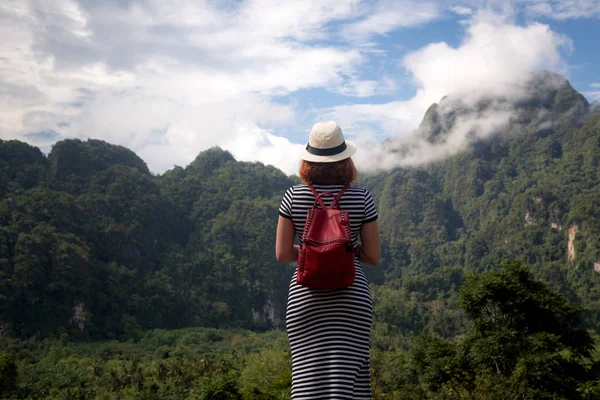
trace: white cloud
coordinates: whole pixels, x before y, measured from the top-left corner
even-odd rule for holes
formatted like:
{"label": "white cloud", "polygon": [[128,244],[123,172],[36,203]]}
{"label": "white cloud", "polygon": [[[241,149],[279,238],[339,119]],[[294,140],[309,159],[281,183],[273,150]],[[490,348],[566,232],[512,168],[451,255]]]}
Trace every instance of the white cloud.
{"label": "white cloud", "polygon": [[451,11],[458,15],[465,16],[467,16],[472,15],[473,11],[471,8],[463,6],[457,5],[455,6],[450,7],[450,8]]}
{"label": "white cloud", "polygon": [[368,97],[374,95],[378,86],[378,82],[373,80],[353,80],[344,85],[337,90],[340,94],[349,95],[357,97]]}
{"label": "white cloud", "polygon": [[[222,8],[209,1],[178,0],[168,6],[158,0],[127,4],[118,1],[78,2],[71,0],[37,1],[8,0],[0,4],[0,104],[4,112],[0,124],[0,137],[23,139],[41,145],[29,132],[54,130],[64,137],[93,137],[128,146],[143,156],[153,170],[162,171],[174,164],[186,164],[205,148],[216,145],[230,146],[239,157],[280,165],[283,159],[275,146],[286,146],[285,139],[266,135],[264,126],[273,128],[294,123],[296,112],[292,104],[280,104],[276,97],[303,89],[322,88],[353,96],[369,96],[374,92],[373,81],[355,79],[356,67],[366,60],[362,50],[315,42],[328,36],[329,23],[355,17],[357,10],[356,1],[251,0]],[[240,148],[231,144],[244,141],[254,145]]]}
{"label": "white cloud", "polygon": [[[133,2],[118,0],[93,1],[73,0],[4,0],[0,2],[0,138],[20,138],[47,148],[51,135],[26,135],[54,129],[59,137],[93,137],[124,145],[142,155],[152,170],[161,172],[175,164],[184,165],[194,159],[199,151],[217,144],[232,151],[237,158],[277,165],[290,174],[298,167],[294,157],[300,145],[278,135],[284,127],[312,125],[301,119],[314,119],[292,100],[282,100],[282,96],[316,88],[354,98],[393,94],[399,87],[396,70],[379,70],[368,64],[375,56],[395,62],[383,49],[378,40],[394,30],[419,26],[442,17],[449,7],[434,1],[398,0],[247,0],[239,2],[215,2],[208,0],[148,0]],[[540,23],[518,26],[503,17],[506,13],[479,12],[465,23],[466,35],[456,49],[443,42],[431,44],[404,56],[403,66],[411,76],[417,92],[412,99],[381,104],[345,105],[343,100],[315,113],[321,118],[338,120],[349,137],[362,143],[408,132],[418,124],[426,108],[447,93],[495,93],[518,92],[517,78],[529,71],[546,68],[566,72],[560,50],[568,50],[571,42]],[[533,15],[545,16],[551,11],[561,18],[575,15],[576,2],[530,0],[518,7]],[[462,16],[481,6],[480,0],[452,3],[451,11]],[[593,13],[592,2],[579,2],[579,7]]]}
{"label": "white cloud", "polygon": [[365,42],[369,40],[372,35],[384,35],[391,31],[401,28],[405,28],[417,26],[431,21],[438,18],[441,13],[437,3],[430,1],[398,0],[382,0],[373,5],[373,10],[366,15],[363,19],[354,23],[348,24],[342,29],[342,35],[346,38],[353,40]]}
{"label": "white cloud", "polygon": [[464,151],[476,140],[486,138],[498,133],[507,127],[507,123],[513,114],[511,109],[492,108],[476,116],[471,115],[457,118],[454,122],[453,127],[443,142],[437,143],[431,143],[415,133],[391,137],[386,142],[361,141],[361,150],[353,157],[357,165],[362,171],[371,172],[378,172],[400,167],[420,166],[441,160]]}
{"label": "white cloud", "polygon": [[473,22],[467,29],[466,35],[459,48],[453,48],[445,43],[434,43],[407,55],[404,60],[406,67],[410,70],[419,86],[428,94],[438,99],[447,94],[479,94],[483,92],[491,96],[506,94],[522,81],[527,72],[545,69],[563,72],[567,72],[567,65],[563,62],[561,51],[569,51],[571,46],[569,39],[552,31],[548,25],[534,23],[524,27],[505,22],[501,22],[479,15],[474,18]]}
{"label": "white cloud", "polygon": [[397,101],[381,104],[361,104],[336,106],[324,111],[322,119],[332,119],[338,121],[343,128],[345,133],[354,139],[359,139],[364,136],[363,132],[367,132],[366,136],[373,137],[373,127],[376,126],[378,131],[384,132],[379,139],[406,132],[415,128],[415,124],[423,115],[423,111],[426,107],[425,103],[420,103],[418,98],[408,101]]}
{"label": "white cloud", "polygon": [[457,121],[447,141],[439,146],[431,146],[408,133],[418,126],[427,108],[448,94],[460,99],[464,106],[469,106],[484,98],[502,97],[514,100],[525,94],[524,85],[531,72],[547,69],[555,71],[567,72],[567,67],[562,58],[562,53],[570,51],[571,43],[567,38],[552,31],[548,25],[533,23],[526,26],[518,26],[494,14],[483,13],[474,16],[467,27],[466,34],[459,46],[455,48],[443,42],[430,44],[405,56],[404,65],[412,75],[418,88],[416,95],[412,99],[384,104],[365,104],[333,107],[325,112],[326,116],[337,120],[346,131],[353,131],[360,137],[373,138],[373,131],[383,132],[383,137],[392,137],[393,141],[400,141],[402,147],[412,149],[402,155],[396,152],[390,152],[390,141],[380,144],[363,144],[364,150],[357,154],[357,164],[364,169],[376,170],[396,166],[415,165],[430,162],[463,150],[468,143],[467,134],[480,138],[491,135],[508,122],[511,112],[500,105],[477,117]]}
{"label": "white cloud", "polygon": [[332,89],[336,92],[346,96],[359,97],[366,97],[388,95],[393,94],[398,88],[398,83],[392,78],[388,76],[383,76],[377,80],[365,80],[350,78],[339,87]]}
{"label": "white cloud", "polygon": [[288,175],[297,174],[299,165],[299,160],[298,156],[301,150],[304,146],[300,144],[295,144],[291,142],[286,138],[275,135],[255,125],[248,125],[237,128],[238,135],[228,142],[223,144],[223,148],[227,149],[233,154],[236,159],[247,160],[262,160],[268,164],[275,165]]}
{"label": "white cloud", "polygon": [[[451,2],[450,10],[459,15],[465,15],[476,14],[486,10],[507,16],[509,15],[513,17],[524,16],[531,20],[535,20],[541,18],[553,20],[586,19],[600,18],[600,3],[596,0],[460,0]],[[470,14],[468,10],[472,11]]]}
{"label": "white cloud", "polygon": [[600,17],[600,3],[596,0],[526,0],[524,7],[526,13],[533,17],[544,17],[559,20],[590,18],[596,18]]}
{"label": "white cloud", "polygon": [[[587,91],[583,92],[583,95],[587,97],[590,101],[594,102],[595,101],[600,101],[600,91],[596,90],[590,90],[592,91]],[[600,89],[600,82],[594,82],[589,84],[590,88],[595,89]]]}

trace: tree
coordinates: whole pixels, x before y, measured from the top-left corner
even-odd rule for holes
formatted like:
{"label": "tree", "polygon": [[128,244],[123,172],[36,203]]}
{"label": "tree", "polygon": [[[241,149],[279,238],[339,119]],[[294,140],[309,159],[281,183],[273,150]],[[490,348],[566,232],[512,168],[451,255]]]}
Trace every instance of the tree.
{"label": "tree", "polygon": [[290,397],[291,379],[291,363],[289,354],[279,349],[270,349],[268,348],[252,354],[248,357],[245,367],[241,372],[240,381],[241,391],[245,400],[264,399],[286,399]]}
{"label": "tree", "polygon": [[8,393],[16,388],[17,374],[17,369],[16,364],[11,354],[5,353],[0,353],[0,393]]}
{"label": "tree", "polygon": [[585,309],[554,292],[544,283],[534,279],[530,271],[518,262],[505,262],[499,271],[469,276],[460,292],[460,305],[473,322],[462,341],[452,342],[437,338],[423,339],[412,349],[413,364],[420,383],[432,392],[452,398],[477,398],[488,399],[513,398],[536,399],[540,398],[557,399],[582,399],[581,386],[590,380],[589,369],[593,341],[589,333],[581,328],[581,318]]}

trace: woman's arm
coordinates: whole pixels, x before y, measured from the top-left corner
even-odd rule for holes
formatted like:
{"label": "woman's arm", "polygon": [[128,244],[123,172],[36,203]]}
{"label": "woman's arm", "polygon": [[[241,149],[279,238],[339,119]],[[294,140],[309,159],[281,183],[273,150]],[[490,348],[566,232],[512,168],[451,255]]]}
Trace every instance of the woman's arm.
{"label": "woman's arm", "polygon": [[294,246],[295,232],[294,224],[290,219],[279,216],[277,229],[276,242],[276,258],[278,262],[297,262],[298,256],[298,250],[299,246]]}
{"label": "woman's arm", "polygon": [[360,229],[361,245],[359,261],[374,266],[379,262],[381,250],[380,236],[377,221],[374,221],[363,224]]}

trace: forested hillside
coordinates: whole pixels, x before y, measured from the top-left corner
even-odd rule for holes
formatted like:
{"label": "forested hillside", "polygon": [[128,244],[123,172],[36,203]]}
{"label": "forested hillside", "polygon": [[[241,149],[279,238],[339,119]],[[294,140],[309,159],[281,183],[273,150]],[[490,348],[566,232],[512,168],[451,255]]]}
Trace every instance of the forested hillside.
{"label": "forested hillside", "polygon": [[[190,164],[153,177],[143,160],[127,149],[96,140],[66,140],[55,144],[47,158],[38,149],[16,141],[0,141],[0,324],[5,335],[21,337],[54,335],[63,331],[85,337],[136,337],[143,329],[200,326],[264,329],[282,327],[286,293],[293,266],[276,264],[272,253],[278,203],[284,190],[298,180],[263,164],[238,162],[228,153],[217,148],[203,152]],[[593,329],[600,329],[600,305],[595,294],[600,290],[600,238],[600,114],[593,113],[584,98],[565,81],[554,90],[533,90],[531,98],[519,106],[519,113],[508,133],[475,143],[467,152],[424,168],[400,169],[374,176],[363,176],[360,182],[372,191],[378,205],[384,245],[383,259],[379,268],[369,271],[378,307],[395,307],[394,312],[379,310],[378,319],[405,333],[420,331],[432,322],[432,300],[446,318],[452,318],[453,299],[465,272],[481,272],[497,266],[503,259],[521,260],[555,288],[584,303],[592,312],[588,322]],[[446,99],[429,109],[421,128],[430,141],[442,141],[456,117],[476,111],[450,106],[451,116],[444,113]],[[440,326],[449,335],[456,334],[455,325],[444,322]],[[551,124],[532,123],[542,111]]]}
{"label": "forested hillside", "polygon": [[[474,141],[468,151],[425,168],[403,169],[365,178],[364,182],[377,199],[381,217],[380,224],[385,242],[380,274],[373,277],[385,296],[393,294],[407,316],[418,315],[411,324],[406,317],[391,325],[405,332],[419,332],[432,321],[431,302],[435,301],[439,313],[451,317],[455,291],[465,273],[478,273],[496,268],[504,259],[520,260],[555,289],[584,304],[590,311],[588,322],[594,330],[600,329],[600,305],[598,299],[600,277],[600,114],[592,112],[586,100],[564,80],[555,90],[534,91],[528,101],[520,105],[508,130],[487,140]],[[440,141],[451,126],[441,127],[437,120],[450,125],[457,115],[480,112],[472,109],[460,109],[460,103],[449,108],[451,115],[440,115],[442,107],[432,106],[424,118],[422,133],[433,141]],[[455,333],[446,320],[437,332],[451,335]],[[389,291],[390,286],[400,290]]]}
{"label": "forested hillside", "polygon": [[[215,148],[202,152],[192,163],[157,176],[150,173],[144,161],[127,149],[100,141],[68,139],[55,144],[47,157],[38,149],[18,141],[0,141],[0,336],[24,339],[37,338],[141,340],[147,330],[191,327],[264,330],[283,328],[287,290],[294,266],[276,263],[273,255],[278,204],[284,191],[299,180],[267,165],[236,161],[228,152]],[[600,332],[600,113],[564,80],[549,91],[532,85],[530,97],[516,106],[516,113],[507,130],[487,139],[474,141],[466,151],[445,160],[417,168],[400,168],[376,175],[362,175],[359,183],[372,191],[379,210],[383,244],[382,262],[376,269],[366,268],[371,281],[375,310],[373,350],[375,376],[382,394],[396,391],[390,381],[405,388],[432,365],[424,361],[411,377],[393,375],[409,365],[403,350],[414,349],[410,359],[446,357],[455,360],[482,345],[480,332],[468,331],[470,322],[477,319],[477,310],[470,306],[468,294],[459,302],[459,289],[469,274],[497,270],[504,260],[517,260],[528,266],[533,275],[569,300],[584,307],[583,327]],[[486,111],[485,102],[469,109],[449,96],[428,110],[419,133],[431,143],[443,143],[458,117]],[[577,353],[582,361],[590,358],[590,348],[585,340],[579,345],[561,339],[552,349]],[[561,305],[561,310],[572,322],[562,334],[575,328],[580,310]],[[473,341],[466,347],[456,347],[443,341],[469,333]],[[522,272],[515,266],[505,275],[509,281]],[[455,384],[452,390],[471,390]],[[412,342],[419,333],[430,335]],[[426,353],[431,348],[442,353]]]}
{"label": "forested hillside", "polygon": [[5,335],[20,337],[55,335],[61,331],[84,337],[137,337],[143,329],[194,326],[248,327],[259,329],[281,326],[282,306],[292,266],[278,265],[273,256],[274,223],[281,193],[294,182],[275,168],[257,164],[236,162],[230,154],[218,149],[205,151],[185,169],[177,167],[161,176],[151,176],[145,163],[130,150],[98,141],[65,140],[56,144],[47,158],[37,149],[16,141],[0,141],[0,238],[0,324]]}

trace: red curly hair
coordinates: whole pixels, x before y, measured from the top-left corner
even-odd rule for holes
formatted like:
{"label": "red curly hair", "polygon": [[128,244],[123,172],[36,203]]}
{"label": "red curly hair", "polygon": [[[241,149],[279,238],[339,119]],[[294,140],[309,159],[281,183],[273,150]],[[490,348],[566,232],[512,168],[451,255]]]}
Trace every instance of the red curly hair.
{"label": "red curly hair", "polygon": [[312,183],[332,184],[339,183],[352,184],[357,178],[358,172],[351,158],[347,158],[338,162],[322,163],[312,162],[301,160],[299,171],[299,176],[305,184]]}

